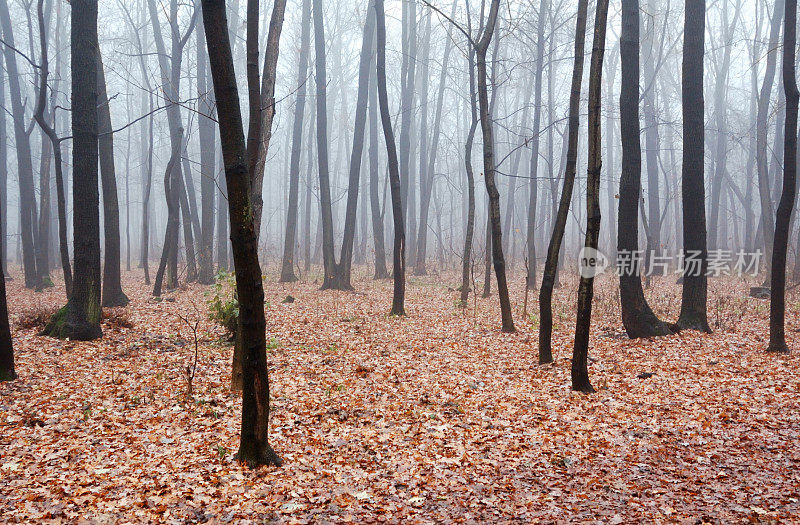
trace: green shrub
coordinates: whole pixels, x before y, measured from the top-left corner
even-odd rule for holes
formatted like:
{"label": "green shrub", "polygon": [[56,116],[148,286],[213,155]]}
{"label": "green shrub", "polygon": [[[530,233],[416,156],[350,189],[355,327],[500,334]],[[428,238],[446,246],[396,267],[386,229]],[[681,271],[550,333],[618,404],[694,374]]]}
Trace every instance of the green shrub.
{"label": "green shrub", "polygon": [[224,327],[229,333],[231,337],[235,336],[239,313],[239,305],[236,293],[235,275],[224,270],[220,270],[217,274],[215,283],[212,289],[207,293],[210,297],[207,303],[209,310],[209,318]]}

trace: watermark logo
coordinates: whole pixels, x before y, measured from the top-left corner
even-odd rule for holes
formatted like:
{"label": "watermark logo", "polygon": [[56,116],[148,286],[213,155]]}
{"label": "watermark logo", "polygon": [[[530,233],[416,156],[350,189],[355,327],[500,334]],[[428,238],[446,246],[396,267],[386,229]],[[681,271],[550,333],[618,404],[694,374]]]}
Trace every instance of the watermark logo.
{"label": "watermark logo", "polygon": [[603,253],[596,249],[588,247],[581,248],[579,255],[579,273],[582,278],[590,279],[604,272],[609,266],[609,259]]}
{"label": "watermark logo", "polygon": [[[665,277],[671,274],[687,277],[696,277],[704,275],[709,277],[757,275],[763,255],[760,250],[749,252],[742,250],[735,252],[729,250],[720,249],[707,251],[682,250],[675,256],[669,256],[652,251],[638,250],[619,250],[615,263],[617,276],[660,276]],[[610,265],[610,259],[597,249],[585,247],[579,253],[578,267],[580,276],[584,278],[592,278],[604,272]]]}

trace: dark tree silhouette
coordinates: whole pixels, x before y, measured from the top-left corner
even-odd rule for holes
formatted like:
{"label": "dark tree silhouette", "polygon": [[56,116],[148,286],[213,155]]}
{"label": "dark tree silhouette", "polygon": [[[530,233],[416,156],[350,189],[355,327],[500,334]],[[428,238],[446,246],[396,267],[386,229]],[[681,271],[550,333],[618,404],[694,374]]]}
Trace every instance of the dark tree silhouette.
{"label": "dark tree silhouette", "polygon": [[[602,149],[601,132],[601,104],[602,68],[605,49],[606,30],[609,0],[597,0],[594,34],[588,88],[589,99],[588,126],[589,131],[588,152],[586,233],[584,247],[597,250],[601,223],[600,194],[601,154]],[[588,377],[588,352],[592,306],[594,276],[582,274],[579,285],[577,315],[571,375],[573,390],[588,393],[595,392]]]}
{"label": "dark tree silhouette", "polygon": [[789,352],[785,336],[785,310],[786,262],[790,223],[796,195],[798,106],[799,96],[796,78],[796,52],[797,0],[786,0],[785,11],[783,53],[783,82],[786,101],[785,131],[784,138],[783,187],[777,210],[775,235],[772,258],[770,320],[770,338],[768,351],[782,353]]}
{"label": "dark tree silhouette", "polygon": [[[5,277],[4,272],[0,270],[0,381],[8,381],[16,379],[16,375],[14,363],[14,354],[12,338],[10,330],[6,294]],[[4,260],[1,258],[3,253],[2,248],[5,244],[5,237],[0,235],[0,268],[3,268]],[[0,220],[3,220],[5,210],[3,209],[0,214]]]}
{"label": "dark tree silhouette", "polygon": [[639,205],[641,198],[641,154],[639,108],[639,32],[640,24],[638,0],[622,0],[622,28],[620,47],[622,78],[619,102],[620,110],[622,149],[622,171],[619,190],[617,252],[631,256],[620,267],[620,293],[623,324],[629,337],[636,338],[668,335],[672,330],[655,316],[644,296],[640,273],[639,259],[632,256],[639,250]]}
{"label": "dark tree silhouette", "polygon": [[98,47],[97,26],[97,0],[72,0],[71,5],[71,73],[73,148],[73,218],[74,280],[72,292],[66,305],[55,314],[45,328],[43,334],[59,338],[69,338],[75,340],[92,340],[102,336],[101,320],[101,276],[98,171],[97,51]]}
{"label": "dark tree silhouette", "polygon": [[[707,258],[704,165],[704,116],[703,67],[705,32],[705,0],[685,0],[684,42],[682,81],[683,140],[682,192],[685,269],[683,280],[681,309],[677,325],[682,329],[692,329],[707,332],[711,332],[707,319]],[[696,259],[700,263],[693,267],[688,258]]]}
{"label": "dark tree silhouette", "polygon": [[[264,293],[251,205],[251,187],[244,133],[229,36],[225,0],[202,0],[202,11],[219,119],[219,125],[228,191],[228,206],[231,225],[231,238],[236,279],[236,287],[240,308],[239,323],[244,352],[241,432],[237,459],[251,467],[262,465],[280,465],[281,461],[268,443],[269,403],[269,385],[266,355],[266,325],[264,313]],[[258,0],[248,0],[248,20],[258,16]],[[257,42],[257,35],[247,35]]]}
{"label": "dark tree silhouette", "polygon": [[547,254],[539,296],[540,308],[539,351],[539,364],[553,362],[551,342],[553,320],[552,315],[552,296],[556,281],[559,255],[573,191],[577,161],[579,122],[579,110],[584,61],[584,51],[588,0],[579,0],[576,25],[575,54],[569,106],[568,141],[565,173],[562,191]]}
{"label": "dark tree silhouette", "polygon": [[394,284],[392,306],[389,315],[405,316],[404,302],[405,296],[405,273],[406,269],[405,254],[405,226],[403,216],[400,175],[397,152],[391,120],[386,83],[386,59],[385,55],[386,37],[384,6],[383,0],[375,0],[377,49],[377,83],[381,117],[388,157],[389,179],[390,183],[394,230],[393,276]]}

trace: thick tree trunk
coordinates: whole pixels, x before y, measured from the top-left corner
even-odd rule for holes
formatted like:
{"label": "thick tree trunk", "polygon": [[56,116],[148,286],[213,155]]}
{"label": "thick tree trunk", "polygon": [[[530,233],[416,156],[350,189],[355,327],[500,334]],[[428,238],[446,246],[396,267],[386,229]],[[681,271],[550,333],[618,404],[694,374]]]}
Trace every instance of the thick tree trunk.
{"label": "thick tree trunk", "polygon": [[[230,43],[224,0],[203,0],[203,15],[219,118],[219,126],[229,195],[228,209],[231,220],[231,236],[236,274],[237,293],[240,307],[239,328],[244,347],[241,435],[237,459],[251,467],[262,465],[280,465],[281,461],[268,443],[269,405],[269,385],[266,352],[266,324],[264,314],[264,295],[261,270],[258,259],[256,235],[251,207],[251,194],[250,175],[247,170],[247,155]],[[248,18],[254,15],[248,9]]]}
{"label": "thick tree trunk", "polygon": [[42,334],[75,340],[92,340],[102,336],[101,320],[101,280],[98,169],[97,52],[98,47],[97,28],[97,0],[72,0],[71,5],[71,53],[73,156],[73,223],[75,270],[73,289],[66,306],[56,313],[45,328]]}
{"label": "thick tree trunk", "polygon": [[121,260],[119,210],[113,146],[113,130],[107,93],[102,57],[98,50],[97,55],[97,77],[98,119],[100,173],[103,195],[104,241],[105,245],[102,290],[102,306],[107,307],[126,306],[129,301],[122,289],[120,268]]}
{"label": "thick tree trunk", "polygon": [[297,82],[298,88],[294,114],[291,156],[289,174],[289,188],[286,225],[280,282],[293,282],[297,280],[294,270],[295,262],[295,251],[297,236],[300,166],[302,147],[303,123],[306,101],[306,80],[308,72],[310,40],[311,0],[303,0],[302,9],[302,22],[300,52],[297,74]]}
{"label": "thick tree trunk", "polygon": [[[623,324],[629,337],[634,338],[651,337],[671,334],[671,330],[654,314],[646,300],[642,289],[640,261],[637,256],[639,248],[639,208],[641,197],[641,155],[639,105],[639,32],[640,24],[638,0],[622,0],[622,29],[620,47],[622,78],[619,102],[620,110],[622,149],[622,172],[619,189],[617,253],[627,257],[620,266],[620,293]],[[650,229],[655,228],[651,222]]]}
{"label": "thick tree trunk", "polygon": [[[588,120],[589,135],[588,146],[587,199],[586,233],[584,247],[596,251],[598,247],[601,220],[600,197],[601,153],[602,149],[601,130],[601,104],[602,70],[605,46],[607,19],[609,0],[597,0],[594,34],[588,88],[589,99]],[[577,315],[571,375],[573,390],[588,393],[595,392],[589,381],[588,368],[588,353],[591,319],[594,275],[581,275],[578,293]],[[638,102],[639,97],[633,97]]]}
{"label": "thick tree trunk", "polygon": [[[705,0],[685,0],[685,16],[682,84],[683,141],[682,190],[684,251],[685,255],[681,310],[677,325],[682,329],[691,329],[710,332],[707,317],[707,262],[704,165],[704,121],[703,66],[705,31]],[[697,261],[696,266],[688,262],[690,257]]]}
{"label": "thick tree trunk", "polygon": [[796,78],[796,52],[797,0],[786,0],[785,9],[783,52],[783,82],[786,101],[786,110],[783,165],[784,169],[782,194],[777,209],[775,238],[772,261],[770,305],[770,338],[768,351],[784,353],[789,351],[785,336],[786,261],[790,222],[796,196],[797,152],[798,102],[800,98]]}
{"label": "thick tree trunk", "polygon": [[400,173],[396,147],[393,133],[387,93],[385,56],[386,36],[384,5],[383,0],[374,0],[376,15],[377,57],[377,83],[381,117],[387,151],[394,229],[393,270],[394,284],[392,306],[389,315],[404,316],[405,282],[405,227],[402,203]]}
{"label": "thick tree trunk", "polygon": [[552,295],[556,280],[559,255],[573,191],[576,170],[579,126],[579,108],[584,62],[584,51],[588,0],[579,0],[576,25],[575,54],[570,94],[567,156],[563,187],[547,254],[539,297],[540,306],[539,359],[540,364],[553,362],[551,343],[553,319],[552,314]]}
{"label": "thick tree trunk", "polygon": [[39,182],[39,210],[38,223],[39,241],[36,246],[36,263],[38,276],[36,289],[39,291],[54,286],[49,274],[50,258],[49,252],[50,238],[50,212],[51,208],[50,195],[50,165],[52,154],[52,144],[46,134],[41,133],[41,148]]}

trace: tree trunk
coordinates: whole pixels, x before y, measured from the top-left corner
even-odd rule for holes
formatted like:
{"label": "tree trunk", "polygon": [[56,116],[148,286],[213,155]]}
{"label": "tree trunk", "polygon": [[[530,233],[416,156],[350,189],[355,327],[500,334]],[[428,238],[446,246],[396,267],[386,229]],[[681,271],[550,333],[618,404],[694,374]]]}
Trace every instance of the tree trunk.
{"label": "tree trunk", "polygon": [[784,168],[783,187],[777,210],[775,235],[772,261],[770,305],[770,339],[767,351],[785,353],[789,352],[785,336],[785,313],[786,261],[790,222],[796,196],[798,105],[799,96],[796,78],[796,52],[797,0],[786,0],[785,12],[783,52],[783,82],[786,101],[786,109],[783,164]]}
{"label": "tree trunk", "polygon": [[0,21],[5,44],[3,48],[8,81],[17,158],[17,168],[20,192],[19,208],[20,212],[20,226],[23,262],[23,268],[26,288],[33,288],[37,286],[38,276],[36,263],[33,226],[37,223],[36,208],[30,138],[25,128],[27,120],[21,94],[20,81],[20,75],[17,68],[16,53],[13,49],[14,39],[11,20],[8,7],[7,0],[0,0]]}
{"label": "tree trunk", "polygon": [[[0,262],[0,381],[10,381],[17,378],[14,363],[14,354],[12,338],[10,330],[6,296],[5,275],[2,269],[6,266],[4,257]],[[3,202],[3,207],[0,211],[0,221],[3,221],[1,229],[5,230],[5,207]],[[0,257],[4,256],[5,237],[3,234],[0,238]],[[0,122],[3,128],[0,128],[0,133],[4,134],[4,117]],[[5,138],[0,135],[0,139]]]}
{"label": "tree trunk", "polygon": [[700,268],[684,266],[681,310],[677,325],[682,329],[693,329],[711,333],[707,318],[707,257],[704,170],[704,119],[703,66],[705,31],[705,0],[685,0],[685,17],[682,86],[683,138],[682,192],[684,251],[686,258],[694,257]]}
{"label": "tree trunk", "polygon": [[[272,125],[275,114],[275,102],[274,97],[276,78],[276,71],[280,40],[284,19],[286,0],[274,0],[269,27],[260,90],[258,85],[254,86],[252,95],[251,104],[256,102],[255,94],[259,95],[258,102],[255,106],[258,110],[260,120],[257,129],[259,136],[257,143],[248,143],[248,149],[255,147],[255,157],[251,160],[256,163],[252,172],[251,182],[254,222],[257,240],[260,235],[263,206],[263,183],[266,160],[272,133]],[[255,61],[252,66],[257,79],[258,65],[258,42],[255,42]],[[250,54],[248,54],[248,68],[250,65]],[[253,137],[249,133],[248,142]],[[259,24],[257,19],[254,23]]]}
{"label": "tree trunk", "polygon": [[327,91],[325,45],[325,38],[322,7],[322,0],[313,0],[313,16],[315,35],[316,72],[315,76],[316,88],[316,131],[320,205],[320,215],[322,230],[322,244],[324,275],[322,289],[335,288],[333,283],[335,271],[334,237],[329,172],[327,120]]}
{"label": "tree trunk", "polygon": [[[619,189],[617,253],[627,258],[620,261],[620,293],[623,324],[629,337],[637,338],[667,335],[672,332],[652,311],[644,295],[642,287],[640,262],[637,256],[639,249],[639,208],[641,197],[641,155],[639,105],[639,34],[640,24],[638,0],[622,0],[622,29],[620,47],[622,78],[619,98],[622,147],[622,172]],[[655,228],[651,221],[650,228]]]}
{"label": "tree trunk", "polygon": [[558,260],[574,186],[577,158],[579,123],[579,109],[584,61],[584,49],[588,0],[579,0],[576,25],[575,54],[570,94],[567,156],[563,187],[548,250],[539,297],[540,306],[539,359],[540,364],[553,362],[551,343],[553,318],[552,317],[552,295],[558,267]]}
{"label": "tree trunk", "polygon": [[495,183],[494,143],[487,85],[486,56],[496,25],[499,6],[499,0],[493,0],[491,6],[487,23],[481,38],[476,44],[476,52],[478,92],[483,143],[484,178],[489,198],[489,216],[491,221],[492,245],[492,255],[498,287],[498,294],[500,302],[503,332],[515,332],[508,290],[502,241],[502,231],[500,211],[500,196]]}
{"label": "tree trunk", "polygon": [[375,268],[374,279],[384,279],[390,277],[386,267],[386,256],[384,240],[384,226],[379,193],[379,164],[378,113],[377,73],[375,69],[371,73],[368,108],[369,112],[370,145],[368,150],[370,171],[369,185],[371,220],[373,233],[374,255],[374,264]]}
{"label": "tree trunk", "polygon": [[387,149],[394,229],[393,268],[394,285],[392,306],[389,315],[404,316],[405,282],[405,226],[403,214],[399,165],[392,126],[387,94],[385,56],[386,37],[385,18],[383,0],[375,0],[376,18],[377,52],[377,81],[380,110],[385,142]]}
{"label": "tree trunk", "polygon": [[103,195],[104,241],[105,245],[102,290],[102,306],[107,307],[126,306],[129,301],[122,289],[120,268],[121,260],[119,212],[113,145],[113,132],[102,57],[98,50],[97,55],[97,83],[99,150],[100,170]]}
{"label": "tree trunk", "polygon": [[350,162],[346,210],[344,232],[340,255],[338,264],[334,261],[334,273],[330,283],[331,288],[343,290],[351,290],[351,269],[353,253],[360,174],[366,125],[370,70],[372,65],[372,59],[373,41],[375,29],[374,9],[370,6],[367,12],[367,17],[363,31],[362,47],[360,56],[357,99],[356,104],[355,124]]}
{"label": "tree trunk", "polygon": [[[218,109],[219,125],[229,195],[228,204],[230,218],[237,293],[240,307],[239,328],[244,347],[242,409],[240,446],[236,458],[251,467],[262,465],[280,465],[281,461],[268,443],[269,405],[269,385],[266,352],[266,329],[262,275],[258,259],[256,235],[251,207],[251,194],[250,175],[247,170],[247,154],[228,30],[225,2],[221,0],[202,0],[203,15],[211,69]],[[248,8],[248,17],[257,16],[257,7],[254,13]]]}
{"label": "tree trunk", "polygon": [[527,218],[527,268],[526,285],[528,289],[536,289],[536,249],[535,245],[536,219],[536,212],[538,192],[538,168],[540,144],[540,133],[542,90],[542,79],[544,67],[544,37],[545,20],[550,11],[550,0],[541,0],[537,23],[536,64],[534,83],[534,111],[531,152],[529,175],[529,202]]}
{"label": "tree trunk", "polygon": [[[776,0],[772,16],[772,23],[770,33],[764,79],[759,96],[756,129],[757,152],[756,157],[758,187],[761,209],[761,221],[765,251],[766,261],[772,261],[773,257],[772,250],[775,230],[773,205],[770,193],[768,170],[768,148],[767,141],[771,94],[775,75],[781,23],[784,12],[785,0]],[[766,265],[767,274],[764,283],[771,282],[771,263]]]}
{"label": "tree trunk", "polygon": [[208,65],[208,55],[205,45],[204,25],[200,24],[197,31],[197,85],[199,110],[198,119],[198,132],[200,143],[200,165],[201,179],[200,183],[201,201],[201,234],[199,240],[200,249],[198,255],[199,270],[198,279],[199,284],[212,284],[214,280],[213,249],[215,214],[215,195],[216,133],[213,119],[215,103],[213,97],[213,84],[207,71]]}
{"label": "tree trunk", "polygon": [[67,304],[54,315],[43,331],[44,335],[75,340],[92,340],[102,336],[101,320],[101,279],[98,175],[97,46],[97,0],[73,0],[71,4],[71,54],[73,154],[73,223],[75,270],[73,289]]}
{"label": "tree trunk", "polygon": [[289,174],[289,200],[287,208],[287,218],[281,271],[280,282],[293,282],[297,280],[294,270],[295,260],[295,249],[297,238],[298,206],[300,173],[300,164],[302,149],[303,121],[306,102],[306,80],[308,72],[310,39],[311,0],[303,0],[302,9],[302,22],[300,52],[297,74],[297,82],[298,88],[294,114],[291,156]]}
{"label": "tree trunk", "polygon": [[[594,34],[588,88],[589,99],[588,120],[589,137],[588,145],[587,198],[586,234],[584,248],[597,251],[601,221],[600,196],[600,179],[602,163],[601,112],[602,70],[605,46],[607,19],[609,0],[597,0]],[[578,293],[577,315],[571,375],[573,390],[588,393],[595,392],[589,381],[588,368],[588,353],[592,307],[594,274],[590,273],[581,275]],[[632,98],[638,103],[638,96]]]}

